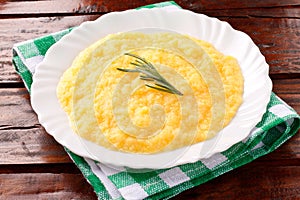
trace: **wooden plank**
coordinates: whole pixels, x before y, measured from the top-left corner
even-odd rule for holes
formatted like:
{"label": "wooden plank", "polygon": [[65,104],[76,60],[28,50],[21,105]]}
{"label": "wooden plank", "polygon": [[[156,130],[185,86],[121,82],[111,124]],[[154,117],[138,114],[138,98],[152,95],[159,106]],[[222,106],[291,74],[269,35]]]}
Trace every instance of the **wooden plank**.
{"label": "wooden plank", "polygon": [[299,78],[297,79],[279,79],[273,80],[273,91],[274,91],[278,94],[299,94],[300,92],[300,80]]}
{"label": "wooden plank", "polygon": [[209,16],[220,17],[224,17],[228,16],[229,17],[250,18],[292,18],[299,19],[300,17],[300,12],[299,8],[297,6],[293,7],[279,7],[259,8],[251,8],[231,9],[223,9],[219,10],[219,9],[214,10],[208,9],[197,11],[199,10],[192,10],[195,12],[205,14]]}
{"label": "wooden plank", "polygon": [[60,145],[48,134],[45,131],[42,127],[32,128],[26,127],[22,128],[18,127],[12,127],[7,130],[0,130],[0,144],[1,142],[0,151],[0,164],[27,164],[50,163],[68,163],[72,162],[66,153],[61,145]]}
{"label": "wooden plank", "polygon": [[0,19],[0,39],[0,83],[12,83],[21,82],[20,78],[15,71],[12,65],[12,48],[14,44],[20,42],[46,35],[72,27],[76,26],[80,24],[85,21],[94,20],[99,16],[93,15],[95,16],[89,16],[57,17],[32,18],[10,19]]}
{"label": "wooden plank", "polygon": [[[270,66],[270,72],[271,76],[275,77],[279,75],[283,75],[287,78],[292,74],[295,76],[300,75],[300,50],[299,46],[300,34],[300,19],[288,19],[266,18],[235,18],[221,17],[220,19],[227,21],[235,28],[245,32],[251,36],[254,41],[258,46],[265,57]],[[56,17],[48,18],[32,18],[10,19],[4,19],[0,20],[0,37],[2,38],[0,42],[0,83],[19,83],[21,80],[15,72],[11,62],[12,56],[12,46],[16,43],[52,33],[61,30],[78,25],[84,21],[97,19],[98,15],[93,15],[89,16]]]}
{"label": "wooden plank", "polygon": [[[278,94],[278,96],[282,99],[289,105],[298,113],[300,113],[300,93],[296,94]],[[298,84],[298,88],[299,90],[299,86]]]}
{"label": "wooden plank", "polygon": [[[30,105],[28,92],[23,88],[14,88],[12,89],[0,89],[0,164],[8,164],[53,163],[67,163],[71,162],[61,146],[50,136],[45,131],[40,125],[35,114]],[[274,81],[274,91],[279,92],[279,96],[298,111],[300,113],[300,101],[299,84],[300,79],[292,79],[290,80],[278,80]],[[300,158],[300,151],[299,147],[300,139],[300,134],[297,134],[286,144],[266,159],[264,160],[278,160],[280,161],[285,160],[291,164]],[[287,90],[290,93],[286,93]]]}
{"label": "wooden plank", "polygon": [[[295,199],[300,198],[300,190],[299,186],[300,170],[298,166],[294,166],[284,167],[280,166],[268,167],[257,165],[256,161],[234,170],[206,183],[182,193],[175,197],[174,200],[185,199],[271,199]],[[41,199],[97,199],[92,188],[80,174],[58,173],[22,173],[0,174],[1,183],[0,194],[5,199]]]}
{"label": "wooden plank", "polygon": [[1,198],[6,199],[29,199],[27,200],[36,199],[96,199],[96,196],[92,188],[84,178],[81,174],[72,174],[60,173],[58,170],[57,173],[20,173],[0,174],[0,178],[1,182],[0,192]]}
{"label": "wooden plank", "polygon": [[[19,14],[48,14],[48,15],[53,13],[57,14],[90,13],[101,13],[106,12],[119,11],[138,7],[154,3],[162,2],[158,0],[132,1],[128,1],[125,3],[119,0],[99,0],[101,1],[93,0],[87,0],[83,1],[77,0],[67,0],[63,1],[55,0],[47,0],[45,1],[2,1],[2,8],[0,11],[0,15],[13,15],[15,16]],[[257,8],[262,8],[287,7],[300,5],[298,0],[277,1],[267,0],[263,1],[257,0],[249,0],[245,1],[235,0],[223,0],[201,1],[195,0],[189,1],[183,0],[179,0],[175,2],[177,2],[182,8],[189,9],[194,11],[201,12],[208,10],[216,10],[254,8],[257,10]],[[283,17],[291,13],[289,12],[284,12]]]}
{"label": "wooden plank", "polygon": [[[0,130],[0,164],[32,164],[55,163],[68,163],[72,162],[67,155],[64,150],[62,146],[60,145],[50,136],[43,130],[37,129],[31,129],[25,130],[5,130],[7,131]],[[266,165],[272,165],[276,164],[285,165],[293,165],[296,163],[300,164],[300,149],[299,145],[300,141],[300,136],[299,131],[296,135],[285,144],[284,144],[278,149],[273,153],[271,153],[265,157],[263,157],[258,161],[263,163]]]}
{"label": "wooden plank", "polygon": [[0,128],[3,130],[22,128],[25,129],[26,127],[31,128],[38,128],[39,124],[36,115],[33,111],[30,105],[29,95],[27,90],[24,88],[20,89],[0,89]]}
{"label": "wooden plank", "polygon": [[300,26],[300,20],[296,19],[291,19],[287,20],[283,19],[268,18],[254,19],[249,20],[245,19],[233,18],[221,18],[223,19],[231,24],[234,28],[238,30],[243,31],[249,35],[265,57],[267,62],[270,66],[270,75],[287,74],[300,74],[300,50],[298,40],[300,36],[299,28]]}
{"label": "wooden plank", "polygon": [[[0,130],[9,130],[21,128],[25,129],[26,127],[31,128],[40,128],[36,115],[32,109],[30,105],[29,94],[25,88],[18,88],[14,89],[0,89]],[[289,80],[273,80],[273,86],[274,84],[273,91],[276,93],[299,113],[300,113],[300,100],[299,85],[300,79],[291,79]]]}
{"label": "wooden plank", "polygon": [[[97,199],[92,189],[66,154],[63,149],[52,137],[48,135],[38,122],[36,116],[30,107],[29,96],[24,88],[18,75],[14,72],[11,62],[11,48],[14,43],[33,38],[77,25],[86,20],[92,20],[104,13],[112,11],[124,10],[156,2],[156,0],[136,1],[129,1],[125,2],[104,0],[97,1],[93,0],[72,0],[60,1],[56,0],[30,1],[0,0],[0,7],[0,138],[0,199]],[[247,0],[243,1],[237,0],[188,1],[184,0],[175,1],[185,8],[227,21],[232,24],[234,28],[244,31],[249,34],[265,56],[270,66],[270,74],[274,81],[274,91],[290,105],[300,112],[300,94],[299,90],[300,62],[300,42],[300,19],[299,0],[276,1],[272,0]],[[240,168],[225,174],[209,182],[181,194],[173,199],[300,199],[300,189],[299,185],[300,173],[300,135],[299,133],[274,152]]]}
{"label": "wooden plank", "polygon": [[197,187],[184,192],[175,197],[174,200],[189,199],[199,200],[202,199],[241,199],[245,200],[258,199],[300,199],[300,193],[299,183],[300,177],[300,170],[299,166],[284,167],[278,166],[268,167],[262,166],[258,166],[256,161],[251,163],[223,175],[209,182],[203,184]]}
{"label": "wooden plank", "polygon": [[300,141],[300,132],[298,132],[298,133],[281,146],[273,152],[259,158],[256,162],[258,162],[267,167],[274,166],[300,166],[300,145],[299,147]]}
{"label": "wooden plank", "polygon": [[77,167],[73,162],[68,162],[70,163],[47,163],[43,164],[39,163],[39,164],[36,163],[32,164],[28,163],[24,164],[16,164],[18,163],[10,164],[0,164],[0,174],[7,174],[14,173],[12,174],[19,173],[42,173],[40,174],[47,173],[60,173],[77,174],[81,173],[79,169]]}
{"label": "wooden plank", "polygon": [[188,7],[195,10],[201,9],[206,10],[218,9],[222,10],[225,9],[229,9],[248,8],[246,9],[253,8],[259,8],[259,9],[271,7],[275,7],[292,6],[296,6],[300,4],[299,1],[295,0],[283,1],[277,1],[275,2],[271,0],[259,1],[261,0],[252,0],[254,1],[248,0],[243,1],[237,0],[221,0],[201,1],[194,0],[190,1],[186,1],[182,0],[184,1],[178,1],[180,6],[181,4],[183,8],[184,7]]}
{"label": "wooden plank", "polygon": [[61,145],[60,145],[49,135],[45,131],[40,125],[36,115],[30,106],[28,90],[24,89],[0,89],[0,144],[0,164],[21,163],[59,163],[70,162],[70,160],[64,151]]}

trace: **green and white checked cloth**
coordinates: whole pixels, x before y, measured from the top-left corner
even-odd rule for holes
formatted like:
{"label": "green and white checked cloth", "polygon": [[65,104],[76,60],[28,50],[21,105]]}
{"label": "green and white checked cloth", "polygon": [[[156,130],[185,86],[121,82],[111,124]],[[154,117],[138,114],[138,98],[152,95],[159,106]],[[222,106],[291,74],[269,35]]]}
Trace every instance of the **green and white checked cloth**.
{"label": "green and white checked cloth", "polygon": [[[99,199],[167,199],[172,197],[183,191],[208,181],[238,167],[250,162],[259,157],[271,152],[277,148],[296,133],[300,127],[300,117],[296,112],[273,93],[272,93],[269,104],[261,122],[257,124],[248,137],[242,141],[236,144],[229,149],[221,153],[216,154],[207,159],[203,159],[195,163],[178,166],[169,169],[157,170],[142,173],[134,172],[123,167],[113,167],[85,158],[75,155],[67,149],[66,150],[69,155],[88,181],[92,186]],[[70,29],[14,45],[13,50],[13,62],[17,72],[19,73],[29,91],[32,81],[32,75],[37,64],[43,60],[45,54],[49,47],[55,43],[63,36],[71,31],[71,29]],[[146,8],[161,7],[168,9],[180,8],[175,2],[164,2],[162,3],[145,6]]]}

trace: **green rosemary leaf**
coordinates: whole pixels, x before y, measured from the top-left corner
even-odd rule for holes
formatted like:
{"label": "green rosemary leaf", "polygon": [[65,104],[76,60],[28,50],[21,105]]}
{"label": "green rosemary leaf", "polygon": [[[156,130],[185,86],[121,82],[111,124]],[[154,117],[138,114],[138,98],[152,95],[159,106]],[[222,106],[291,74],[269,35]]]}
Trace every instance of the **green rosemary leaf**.
{"label": "green rosemary leaf", "polygon": [[171,93],[172,94],[176,94],[170,90],[161,88],[160,87],[156,87],[148,84],[145,84],[145,86],[150,87],[150,88],[165,92]]}
{"label": "green rosemary leaf", "polygon": [[151,77],[142,75],[140,75],[140,79],[142,80],[149,81],[154,81]]}
{"label": "green rosemary leaf", "polygon": [[116,68],[119,70],[125,72],[139,72],[139,70],[134,69],[130,69]]}
{"label": "green rosemary leaf", "polygon": [[155,83],[155,85],[156,85],[163,88],[168,89],[169,89],[169,87],[163,84]]}
{"label": "green rosemary leaf", "polygon": [[125,53],[124,55],[128,55],[137,59],[133,62],[130,62],[130,64],[134,65],[136,69],[130,69],[116,68],[119,70],[125,72],[136,72],[140,73],[140,79],[146,81],[154,81],[154,85],[144,84],[148,87],[161,91],[179,95],[182,96],[183,94],[172,85],[163,77],[159,73],[154,66],[154,65],[143,58],[137,55],[129,53]]}

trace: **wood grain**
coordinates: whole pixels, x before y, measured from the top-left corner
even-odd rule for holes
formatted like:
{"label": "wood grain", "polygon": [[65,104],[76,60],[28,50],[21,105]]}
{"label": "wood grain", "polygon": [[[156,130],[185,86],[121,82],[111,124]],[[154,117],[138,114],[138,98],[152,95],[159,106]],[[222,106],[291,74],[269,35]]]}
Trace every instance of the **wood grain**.
{"label": "wood grain", "polygon": [[51,163],[68,163],[72,162],[66,153],[61,145],[60,145],[48,134],[45,131],[42,127],[34,128],[24,127],[26,128],[11,127],[7,130],[0,130],[0,144],[1,142],[0,151],[0,164],[28,164]]}
{"label": "wood grain", "polygon": [[[79,170],[68,157],[64,150],[43,128],[39,123],[35,114],[30,106],[29,95],[12,65],[12,48],[13,44],[45,35],[79,25],[84,21],[93,20],[105,13],[130,9],[149,4],[159,2],[159,0],[132,0],[128,1],[112,0],[41,0],[0,0],[0,127],[0,199],[97,199],[92,187],[88,184]],[[300,114],[300,0],[264,0],[212,0],[208,1],[190,0],[179,0],[175,2],[184,8],[229,22],[235,29],[243,31],[249,35],[258,46],[270,66],[270,75],[273,80],[273,91],[291,106]],[[245,200],[260,199],[300,199],[300,189],[299,185],[300,175],[300,136],[299,132],[275,151],[248,164],[223,175],[215,179],[180,194],[172,199],[241,199]]]}
{"label": "wood grain", "polygon": [[257,166],[257,162],[253,162],[248,164],[229,173],[227,173],[207,183],[203,184],[198,187],[184,192],[175,197],[174,200],[187,199],[236,199],[250,200],[257,199],[300,199],[300,190],[299,186],[300,170],[298,166],[283,167],[279,166],[265,167],[267,166]]}
{"label": "wood grain", "polygon": [[[296,79],[283,79],[273,80],[273,89],[276,93],[281,94],[299,94],[300,92],[300,78]],[[298,111],[299,113],[299,110]]]}
{"label": "wood grain", "polygon": [[26,127],[31,128],[37,128],[39,125],[36,114],[33,111],[30,104],[28,91],[24,88],[18,89],[2,89],[0,88],[0,128],[3,130],[22,128],[25,129]]}
{"label": "wood grain", "polygon": [[36,199],[96,199],[96,196],[91,187],[84,178],[81,174],[72,174],[62,173],[56,172],[58,173],[41,173],[43,174],[36,173],[0,174],[1,185],[0,194],[1,198],[6,199],[29,199],[27,200]]}
{"label": "wood grain", "polygon": [[[156,0],[132,1],[128,1],[124,3],[120,1],[102,0],[68,0],[62,1],[58,0],[30,1],[8,1],[2,0],[0,6],[0,15],[11,16],[18,16],[19,13],[23,16],[34,14],[38,14],[40,15],[45,14],[49,15],[54,13],[55,14],[74,14],[83,13],[88,14],[103,13],[115,11],[120,11],[125,10],[129,8],[135,8],[146,5],[160,2],[162,1]],[[286,6],[299,6],[300,4],[298,0],[277,1],[269,0],[262,1],[260,0],[249,0],[245,1],[235,0],[214,0],[210,1],[188,0],[177,0],[176,3],[180,5],[182,8],[192,10],[198,12],[204,12],[208,10],[232,10],[243,9],[247,8],[253,11],[264,8],[274,8],[289,9],[289,7],[283,7]],[[290,12],[280,12],[281,16],[289,16]]]}
{"label": "wood grain", "polygon": [[280,147],[273,152],[266,155],[256,160],[257,163],[261,163],[261,165],[266,167],[275,166],[300,166],[300,146],[299,148],[300,140],[300,135],[298,131],[298,134],[297,134],[290,139]]}
{"label": "wood grain", "polygon": [[70,17],[49,17],[37,18],[5,19],[0,19],[0,38],[1,36],[0,45],[0,83],[12,83],[21,82],[20,78],[15,71],[12,65],[12,48],[14,44],[20,42],[28,40],[42,36],[76,26],[80,24],[85,21],[92,20],[96,19],[98,16],[75,16]]}
{"label": "wood grain", "polygon": [[31,108],[29,101],[29,95],[26,89],[22,88],[23,89],[0,89],[0,144],[0,164],[39,163],[57,163],[70,162],[70,160],[64,151],[62,146],[58,145],[52,137],[46,133],[39,123],[36,115]]}
{"label": "wood grain", "polygon": [[[221,17],[219,18],[230,23],[235,29],[243,31],[250,36],[260,49],[270,67],[270,73],[271,77],[287,78],[292,75],[300,77],[300,19],[289,19],[267,18],[255,18],[250,20],[246,18],[239,18]],[[12,47],[15,43],[27,40],[76,26],[85,21],[96,19],[100,15],[91,15],[89,16],[54,17],[46,18],[43,17],[39,18],[13,19],[6,19],[0,20],[0,36],[2,36],[2,40],[0,40],[0,83],[20,83],[21,80],[12,67]]]}
{"label": "wood grain", "polygon": [[[275,166],[269,167],[257,165],[256,161],[225,174],[213,180],[203,184],[198,187],[191,189],[180,194],[173,199],[186,199],[258,199],[295,199],[300,198],[300,190],[299,186],[300,170],[298,166],[287,166],[289,167]],[[0,196],[6,199],[18,199],[22,197],[22,199],[81,199],[96,199],[95,194],[91,191],[93,190],[81,174],[71,174],[70,173],[50,173],[36,174],[32,173],[4,174],[0,174],[1,185]]]}
{"label": "wood grain", "polygon": [[68,163],[37,163],[29,164],[31,163],[21,164],[0,164],[0,174],[8,174],[13,173],[11,174],[22,173],[33,173],[31,174],[40,173],[60,173],[77,174],[81,173],[80,171],[75,164],[72,161]]}
{"label": "wood grain", "polygon": [[[71,162],[61,146],[50,136],[46,132],[41,126],[38,121],[36,115],[32,109],[29,102],[29,95],[25,88],[14,88],[10,89],[0,89],[0,144],[0,164],[17,164],[50,163],[67,163]],[[300,79],[291,79],[289,80],[278,80],[274,81],[274,91],[298,112],[300,112],[300,98],[299,87],[296,86],[299,85]],[[300,135],[298,134],[292,138],[288,145],[284,145],[275,154],[270,154],[268,158],[263,160],[267,165],[270,160],[276,160],[280,162],[284,161],[288,164],[292,164],[300,160],[300,149],[299,145],[300,141]]]}
{"label": "wood grain", "polygon": [[[254,42],[260,49],[262,53],[266,58],[267,63],[270,65],[270,75],[272,76],[282,74],[286,74],[287,79],[291,73],[299,77],[300,69],[300,47],[300,42],[295,38],[300,38],[300,20],[296,19],[275,19],[265,18],[248,20],[244,19],[232,18],[223,18],[228,22],[235,28],[238,30],[244,31],[246,33],[252,38]],[[292,27],[299,27],[295,29]]]}
{"label": "wood grain", "polygon": [[252,8],[231,9],[221,9],[217,10],[211,9],[205,9],[200,11],[194,10],[195,12],[204,14],[210,16],[217,17],[246,18],[250,19],[255,18],[290,18],[299,19],[300,17],[300,12],[299,8],[295,7],[267,7],[262,9]]}
{"label": "wood grain", "polygon": [[[296,93],[298,94],[278,94],[278,96],[286,102],[287,102],[288,105],[295,109],[297,113],[300,113],[300,108],[299,103],[300,93]],[[300,87],[296,88],[299,89],[299,88]]]}

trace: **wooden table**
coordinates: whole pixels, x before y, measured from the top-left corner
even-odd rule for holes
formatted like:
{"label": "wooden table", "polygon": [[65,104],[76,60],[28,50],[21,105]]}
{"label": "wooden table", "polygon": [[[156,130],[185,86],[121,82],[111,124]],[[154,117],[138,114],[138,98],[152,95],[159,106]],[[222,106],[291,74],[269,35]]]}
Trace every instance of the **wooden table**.
{"label": "wooden table", "polygon": [[[29,95],[20,78],[15,72],[12,63],[12,44],[75,26],[87,20],[93,20],[108,12],[125,10],[152,3],[159,2],[154,0],[101,0],[97,1],[87,0],[78,0],[10,1],[0,0],[0,160],[0,199],[97,199],[92,189],[58,143],[52,137],[48,135],[40,124],[30,105]],[[270,75],[273,81],[275,92],[300,113],[300,0],[294,0],[202,0],[180,0],[176,2],[184,8],[229,22],[234,28],[245,32],[250,35],[265,57],[270,66]],[[274,152],[251,163],[179,195],[173,199],[206,199],[210,198],[219,199],[300,199],[300,133],[291,139]]]}

